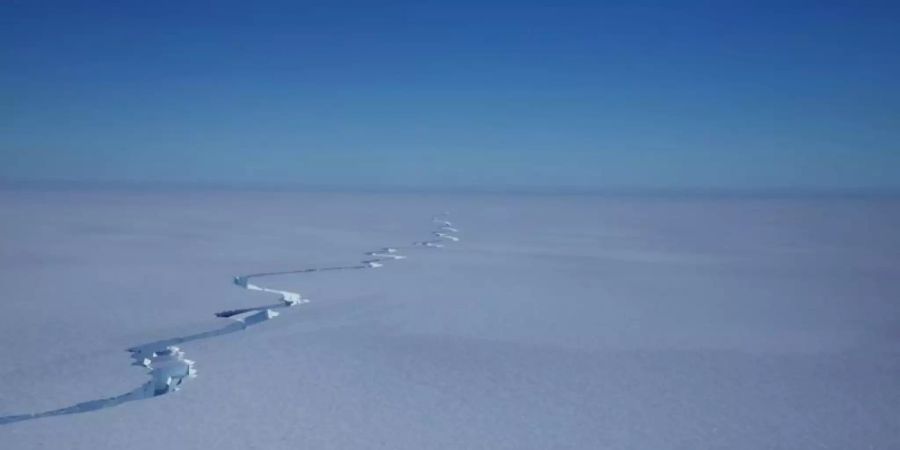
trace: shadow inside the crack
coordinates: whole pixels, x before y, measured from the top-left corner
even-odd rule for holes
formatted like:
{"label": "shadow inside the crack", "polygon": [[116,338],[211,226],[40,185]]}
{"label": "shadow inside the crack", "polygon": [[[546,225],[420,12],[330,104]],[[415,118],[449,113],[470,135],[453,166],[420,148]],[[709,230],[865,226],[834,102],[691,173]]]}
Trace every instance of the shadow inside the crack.
{"label": "shadow inside the crack", "polygon": [[38,413],[12,415],[0,417],[0,425],[55,416],[83,413],[117,406],[127,402],[146,399],[177,391],[186,380],[196,377],[195,362],[185,358],[177,344],[211,338],[244,330],[249,327],[269,320],[278,316],[278,312],[263,308],[246,311],[252,313],[243,316],[222,327],[204,332],[160,340],[128,348],[135,365],[147,368],[151,379],[136,389],[120,395],[87,401],[62,408]]}

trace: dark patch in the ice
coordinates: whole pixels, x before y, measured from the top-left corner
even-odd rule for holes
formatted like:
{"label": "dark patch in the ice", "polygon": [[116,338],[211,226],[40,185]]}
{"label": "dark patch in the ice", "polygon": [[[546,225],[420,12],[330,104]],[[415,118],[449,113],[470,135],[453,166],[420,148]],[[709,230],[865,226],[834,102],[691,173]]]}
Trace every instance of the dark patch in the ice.
{"label": "dark patch in the ice", "polygon": [[[234,284],[242,288],[281,295],[279,303],[215,312],[216,317],[227,318],[233,321],[220,328],[184,336],[179,336],[139,345],[127,349],[133,360],[132,364],[147,368],[150,380],[132,391],[116,396],[93,400],[54,410],[38,413],[4,416],[0,417],[0,425],[48,417],[88,412],[113,407],[130,401],[141,400],[163,395],[179,390],[183,383],[195,377],[197,372],[193,361],[184,358],[184,353],[177,345],[245,330],[251,326],[271,320],[280,314],[274,309],[294,307],[310,301],[297,293],[269,288],[250,283],[249,279],[281,275],[344,270],[356,270],[382,267],[384,262],[406,258],[398,253],[398,247],[388,247],[365,253],[372,258],[361,261],[359,265],[313,268],[274,272],[267,272],[242,275],[234,277]],[[446,218],[446,213],[432,219],[441,229],[432,233],[439,239],[416,242],[409,246],[442,247],[444,241],[459,241],[458,237],[449,233],[458,231]]]}

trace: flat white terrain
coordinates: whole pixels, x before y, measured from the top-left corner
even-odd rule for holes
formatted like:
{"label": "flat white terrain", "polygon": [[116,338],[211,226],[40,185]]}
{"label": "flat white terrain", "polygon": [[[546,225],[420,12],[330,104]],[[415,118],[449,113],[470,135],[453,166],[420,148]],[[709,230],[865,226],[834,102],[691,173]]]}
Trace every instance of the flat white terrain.
{"label": "flat white terrain", "polygon": [[[360,194],[261,192],[145,192],[0,190],[0,409],[1,449],[582,449],[897,449],[900,439],[900,200],[888,198],[654,198],[585,196]],[[384,267],[289,274],[249,280],[274,291],[297,293],[310,302],[277,309],[278,316],[247,328],[177,344],[199,373],[174,392],[79,413],[23,418],[129,393],[148,382],[147,368],[133,365],[127,349],[141,344],[213,332],[236,322],[214,313],[279,303],[280,293],[243,289],[232,281],[237,275],[353,265],[381,257]],[[432,216],[449,210],[453,229],[438,230]],[[444,238],[443,248],[409,244]],[[392,246],[407,259],[387,257]]]}

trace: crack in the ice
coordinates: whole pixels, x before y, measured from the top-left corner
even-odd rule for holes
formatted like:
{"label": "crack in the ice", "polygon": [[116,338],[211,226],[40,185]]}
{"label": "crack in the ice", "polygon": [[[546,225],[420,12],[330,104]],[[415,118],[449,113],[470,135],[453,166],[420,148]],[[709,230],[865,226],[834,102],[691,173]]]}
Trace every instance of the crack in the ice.
{"label": "crack in the ice", "polygon": [[[398,253],[398,247],[386,247],[365,253],[369,257],[356,265],[312,268],[285,271],[248,274],[234,277],[234,284],[245,289],[280,295],[278,303],[221,311],[214,314],[218,317],[231,319],[230,323],[216,329],[184,336],[180,336],[138,345],[127,349],[133,360],[132,365],[146,367],[151,379],[139,387],[121,395],[93,400],[45,412],[4,416],[0,417],[0,425],[48,417],[88,412],[113,407],[127,402],[160,396],[179,390],[185,382],[198,376],[194,361],[184,358],[184,353],[177,345],[240,331],[275,318],[280,314],[275,309],[294,307],[311,301],[298,293],[274,289],[250,283],[250,279],[281,275],[344,270],[356,270],[382,267],[384,262],[405,259],[404,255]],[[421,247],[443,247],[443,241],[459,241],[458,237],[450,233],[458,233],[444,213],[432,219],[441,229],[432,233],[437,239],[415,242],[408,248]]]}

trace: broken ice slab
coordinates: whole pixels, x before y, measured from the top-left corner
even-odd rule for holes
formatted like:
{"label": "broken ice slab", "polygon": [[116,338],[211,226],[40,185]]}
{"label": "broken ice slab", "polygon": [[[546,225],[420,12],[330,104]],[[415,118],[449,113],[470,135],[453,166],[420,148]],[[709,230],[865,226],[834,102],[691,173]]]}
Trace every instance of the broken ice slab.
{"label": "broken ice slab", "polygon": [[438,237],[456,242],[457,241],[459,241],[459,238],[455,236],[446,233],[438,232],[434,232],[433,234]]}
{"label": "broken ice slab", "polygon": [[253,284],[247,283],[242,286],[249,290],[253,290],[272,293],[280,295],[280,299],[286,306],[293,306],[304,303],[308,303],[309,299],[302,298],[301,294],[293,292],[271,289]]}
{"label": "broken ice slab", "polygon": [[395,260],[406,259],[406,256],[397,254],[393,252],[372,251],[374,252],[367,252],[366,255],[371,256],[382,259],[393,259]]}
{"label": "broken ice slab", "polygon": [[162,350],[155,352],[149,363],[150,373],[152,379],[153,391],[154,396],[162,395],[171,391],[178,390],[180,386],[185,380],[196,377],[196,370],[194,366],[195,362],[184,358],[184,352],[173,345]]}
{"label": "broken ice slab", "polygon": [[249,326],[273,319],[279,315],[279,313],[270,309],[266,309],[237,319],[235,319],[241,322],[246,326]]}
{"label": "broken ice slab", "polygon": [[311,300],[304,298],[302,298],[300,294],[286,291],[280,291],[281,295],[282,295],[281,300],[285,305],[290,306],[294,306],[305,303],[307,303]]}

